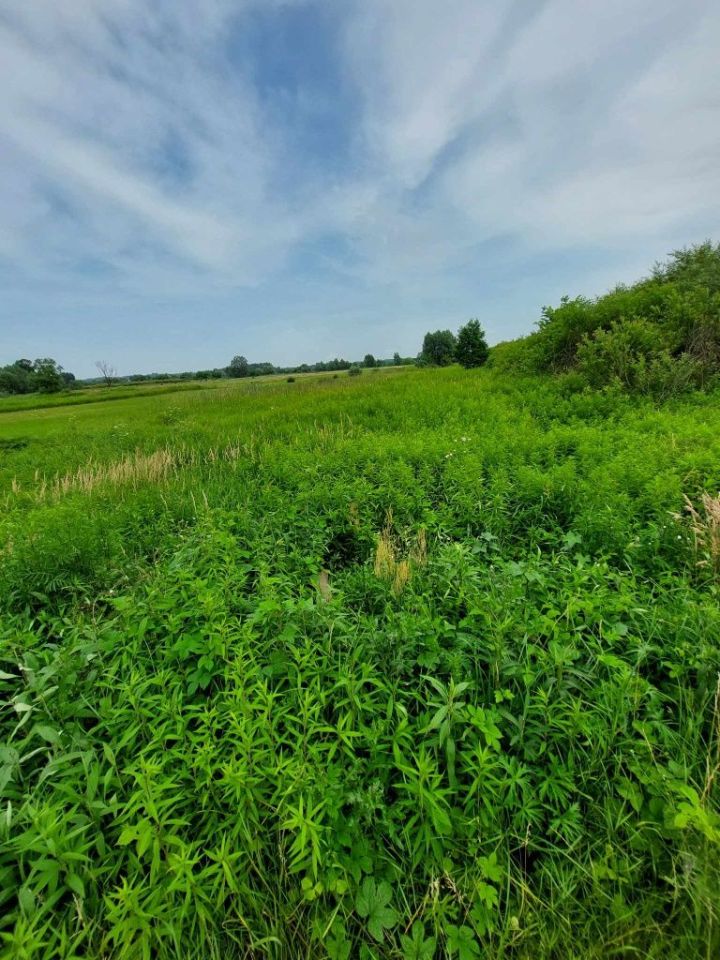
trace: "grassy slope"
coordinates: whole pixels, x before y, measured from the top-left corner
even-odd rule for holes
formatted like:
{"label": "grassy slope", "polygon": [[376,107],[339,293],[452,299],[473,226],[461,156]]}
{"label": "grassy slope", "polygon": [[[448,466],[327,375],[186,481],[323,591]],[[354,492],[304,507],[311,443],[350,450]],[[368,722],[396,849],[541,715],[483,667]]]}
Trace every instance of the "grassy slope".
{"label": "grassy slope", "polygon": [[[433,957],[713,956],[718,948],[717,904],[720,851],[717,785],[711,778],[718,733],[713,713],[720,633],[717,587],[696,561],[687,525],[672,518],[683,498],[720,487],[720,405],[718,396],[697,396],[663,407],[610,394],[564,394],[556,381],[504,379],[485,372],[406,370],[350,377],[224,384],[211,389],[4,415],[0,420],[0,534],[5,545],[0,581],[1,740],[0,817],[0,926],[12,957]],[[321,569],[328,570],[329,591],[315,586]]]}
{"label": "grassy slope", "polygon": [[24,395],[0,396],[0,415],[20,411],[73,406],[139,397],[154,396],[170,393],[209,389],[215,385],[216,381],[185,381],[187,382],[130,384],[107,387],[101,385],[49,394],[33,393]]}

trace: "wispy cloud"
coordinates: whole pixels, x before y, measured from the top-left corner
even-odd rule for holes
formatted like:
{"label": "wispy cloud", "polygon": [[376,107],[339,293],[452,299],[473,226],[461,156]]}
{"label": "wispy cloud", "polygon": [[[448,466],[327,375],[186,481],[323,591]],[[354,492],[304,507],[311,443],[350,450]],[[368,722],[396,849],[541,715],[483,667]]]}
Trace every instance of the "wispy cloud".
{"label": "wispy cloud", "polygon": [[[339,352],[410,350],[427,323],[453,324],[480,312],[495,339],[528,329],[539,304],[564,291],[626,278],[669,248],[714,232],[720,215],[720,8],[710,0],[546,1],[532,6],[461,0],[352,0],[340,5],[313,0],[75,0],[73,4],[0,2],[0,280],[4,287],[0,350],[8,355],[53,349],[88,373],[87,328],[92,324],[92,350],[117,337],[117,318],[133,308],[119,362],[129,367],[218,363],[244,337],[244,352],[283,360]],[[163,332],[172,330],[176,351],[169,357]]]}

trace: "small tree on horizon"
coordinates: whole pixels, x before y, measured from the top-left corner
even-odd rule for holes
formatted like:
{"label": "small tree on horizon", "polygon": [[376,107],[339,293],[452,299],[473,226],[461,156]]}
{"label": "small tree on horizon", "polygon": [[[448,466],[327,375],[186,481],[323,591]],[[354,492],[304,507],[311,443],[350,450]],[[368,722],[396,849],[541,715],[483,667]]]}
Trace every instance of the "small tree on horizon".
{"label": "small tree on horizon", "polygon": [[95,365],[101,374],[107,386],[109,386],[113,383],[116,376],[116,369],[108,361],[102,360],[97,360]]}
{"label": "small tree on horizon", "polygon": [[437,366],[446,366],[452,364],[455,358],[456,338],[450,330],[439,330],[426,333],[424,338],[421,358],[424,363]]}
{"label": "small tree on horizon", "polygon": [[249,376],[249,364],[247,360],[244,356],[238,355],[233,358],[227,369],[228,376],[235,378],[243,378]]}
{"label": "small tree on horizon", "polygon": [[470,319],[458,332],[455,358],[461,365],[467,369],[481,366],[487,361],[489,350],[484,330],[477,319]]}
{"label": "small tree on horizon", "polygon": [[374,368],[377,364],[375,357],[369,353],[365,355],[363,362],[363,366],[367,368]]}

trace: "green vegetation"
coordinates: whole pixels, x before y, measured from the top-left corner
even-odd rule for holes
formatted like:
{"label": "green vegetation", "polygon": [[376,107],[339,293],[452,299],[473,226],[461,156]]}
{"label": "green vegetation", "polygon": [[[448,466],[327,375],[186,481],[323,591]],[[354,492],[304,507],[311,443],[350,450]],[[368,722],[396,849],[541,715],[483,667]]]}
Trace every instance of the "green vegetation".
{"label": "green vegetation", "polygon": [[424,338],[421,352],[416,363],[421,366],[448,366],[455,362],[468,369],[482,366],[488,360],[489,350],[485,333],[477,319],[472,319],[459,328],[457,337],[449,330],[439,330],[427,333]]}
{"label": "green vegetation", "polygon": [[214,386],[199,382],[188,382],[166,383],[121,384],[111,387],[100,385],[79,388],[49,395],[37,393],[31,393],[21,396],[0,397],[0,416],[13,411],[46,409],[79,405],[147,396],[155,396],[164,394],[206,389]]}
{"label": "green vegetation", "polygon": [[461,327],[458,333],[455,355],[456,361],[468,369],[482,366],[488,360],[489,350],[484,331],[477,319],[473,319]]}
{"label": "green vegetation", "polygon": [[720,713],[717,670],[720,664],[720,394],[711,387],[665,401],[612,389],[587,390],[581,373],[550,377],[454,368],[382,370],[373,376],[216,380],[199,389],[28,411],[0,415],[0,932],[5,956],[15,958],[331,958],[677,958],[714,958],[720,949]]}
{"label": "green vegetation", "polygon": [[9,365],[0,367],[0,394],[20,395],[37,392],[43,394],[52,394],[73,385],[75,378],[73,374],[65,371],[52,358],[43,358],[33,361],[21,359]]}
{"label": "green vegetation", "polygon": [[628,287],[622,286],[595,300],[564,298],[559,308],[545,307],[537,332],[521,340],[499,345],[492,350],[491,362],[496,368],[514,372],[575,371],[581,382],[594,388],[612,387],[662,398],[679,394],[712,383],[720,370],[720,246],[708,242],[674,253],[666,263],[656,265],[651,277]]}

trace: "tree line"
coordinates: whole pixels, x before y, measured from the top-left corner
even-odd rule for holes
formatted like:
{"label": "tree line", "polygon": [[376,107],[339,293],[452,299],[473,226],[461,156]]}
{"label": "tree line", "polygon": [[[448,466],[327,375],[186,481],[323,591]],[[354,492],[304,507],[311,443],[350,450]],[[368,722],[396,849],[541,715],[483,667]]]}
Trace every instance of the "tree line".
{"label": "tree line", "polygon": [[468,368],[481,366],[488,358],[488,348],[484,332],[478,321],[473,319],[459,329],[457,336],[447,329],[426,333],[420,354],[416,357],[403,357],[396,351],[392,358],[377,358],[368,352],[361,361],[350,361],[342,358],[290,366],[278,366],[268,362],[251,362],[243,355],[235,355],[227,366],[172,374],[166,373],[137,374],[118,378],[115,368],[108,361],[97,361],[99,378],[79,380],[50,357],[33,361],[21,359],[0,369],[0,394],[51,393],[77,386],[103,382],[108,386],[117,383],[135,383],[151,381],[202,380],[230,378],[234,379],[251,378],[270,375],[346,371],[353,375],[362,370],[404,365],[443,366],[456,362]]}

